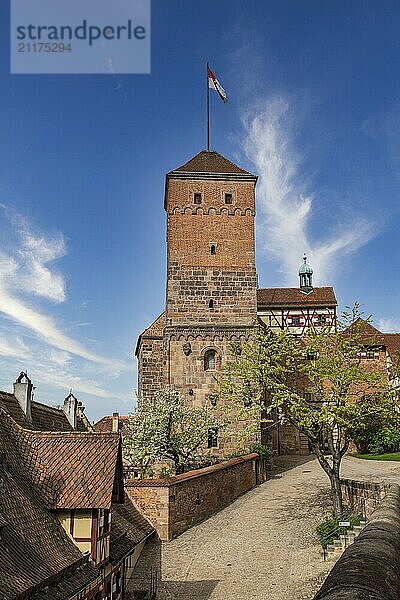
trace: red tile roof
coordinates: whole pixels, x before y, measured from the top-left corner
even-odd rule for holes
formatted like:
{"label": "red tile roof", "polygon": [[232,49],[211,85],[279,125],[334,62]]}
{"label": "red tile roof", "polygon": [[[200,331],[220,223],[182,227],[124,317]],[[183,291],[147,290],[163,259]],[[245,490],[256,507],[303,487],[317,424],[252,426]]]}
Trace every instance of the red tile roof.
{"label": "red tile roof", "polygon": [[50,585],[60,580],[67,581],[70,575],[68,571],[79,568],[83,587],[100,575],[94,567],[82,554],[62,528],[56,516],[44,508],[40,495],[28,477],[19,437],[17,430],[18,426],[4,412],[0,412],[0,454],[2,458],[0,469],[1,492],[0,497],[0,514],[4,515],[1,531],[0,556],[0,597],[5,600],[13,600],[21,595],[46,583]]}
{"label": "red tile roof", "polygon": [[112,499],[114,480],[120,443],[119,434],[115,433],[47,432],[35,432],[31,435],[30,444],[30,452],[35,454],[36,462],[33,467],[32,475],[41,490],[45,501],[48,508],[58,509],[63,508],[74,509],[97,508],[110,508]]}
{"label": "red tile roof", "polygon": [[112,504],[112,524],[110,544],[110,560],[114,564],[123,558],[131,548],[142,541],[154,532],[154,527],[140,514],[127,495],[125,494],[123,504]]}
{"label": "red tile roof", "polygon": [[393,357],[396,353],[400,353],[400,333],[390,333],[388,334],[384,333],[383,336],[385,344],[386,347],[390,355]]}
{"label": "red tile roof", "polygon": [[[45,431],[71,431],[72,427],[62,409],[53,407],[34,401],[31,404],[31,420],[27,418],[20,406],[18,401],[14,394],[0,391],[0,408],[4,409],[18,424],[25,428],[29,429]],[[82,431],[88,430],[84,420],[77,417],[77,430]]]}
{"label": "red tile roof", "polygon": [[311,293],[306,294],[298,288],[263,288],[257,290],[257,300],[258,308],[281,307],[314,306],[327,306],[331,307],[337,305],[337,301],[332,287],[316,287]]}
{"label": "red tile roof", "polygon": [[[93,426],[94,431],[101,432],[113,432],[113,416],[104,416],[97,422]],[[125,425],[129,420],[129,415],[118,415],[118,431],[122,431]]]}
{"label": "red tile roof", "polygon": [[122,478],[122,461],[120,436],[116,433],[70,432],[43,432],[27,430],[14,423],[10,417],[3,412],[1,416],[3,421],[8,423],[20,454],[20,458],[29,477],[37,487],[45,506],[50,509],[72,508],[110,508],[112,502],[115,474],[118,466]]}
{"label": "red tile roof", "polygon": [[203,150],[184,164],[171,172],[175,172],[210,173],[233,174],[244,174],[251,175],[249,172],[241,168],[217,152]]}

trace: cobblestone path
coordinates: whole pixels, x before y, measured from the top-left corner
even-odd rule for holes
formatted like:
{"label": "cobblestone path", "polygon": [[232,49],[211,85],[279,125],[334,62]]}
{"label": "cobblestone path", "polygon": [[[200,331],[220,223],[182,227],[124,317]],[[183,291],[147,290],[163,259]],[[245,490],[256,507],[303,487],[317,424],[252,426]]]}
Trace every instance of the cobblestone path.
{"label": "cobblestone path", "polygon": [[[332,564],[322,562],[315,533],[315,525],[329,509],[329,481],[315,459],[294,457],[279,458],[280,464],[272,479],[238,499],[230,506],[201,524],[189,530],[173,541],[163,545],[163,580],[160,586],[158,597],[163,600],[311,600],[320,586]],[[400,463],[380,463],[345,457],[341,476],[362,480],[399,480]]]}

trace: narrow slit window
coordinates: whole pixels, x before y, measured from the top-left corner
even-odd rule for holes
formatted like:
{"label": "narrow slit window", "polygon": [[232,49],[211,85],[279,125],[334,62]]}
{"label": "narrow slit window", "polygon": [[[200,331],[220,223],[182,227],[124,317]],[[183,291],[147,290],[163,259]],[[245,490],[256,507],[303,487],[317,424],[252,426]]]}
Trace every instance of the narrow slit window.
{"label": "narrow slit window", "polygon": [[208,305],[209,309],[213,309],[214,307],[214,300],[212,299],[210,299]]}
{"label": "narrow slit window", "polygon": [[216,428],[210,428],[208,431],[208,448],[217,448],[218,446],[218,429]]}
{"label": "narrow slit window", "polygon": [[216,245],[214,244],[213,243],[210,247],[210,251],[211,255],[216,255]]}
{"label": "narrow slit window", "polygon": [[225,204],[232,204],[233,202],[233,197],[232,193],[225,193]]}
{"label": "narrow slit window", "polygon": [[200,193],[194,193],[194,204],[200,205],[202,202],[202,194]]}

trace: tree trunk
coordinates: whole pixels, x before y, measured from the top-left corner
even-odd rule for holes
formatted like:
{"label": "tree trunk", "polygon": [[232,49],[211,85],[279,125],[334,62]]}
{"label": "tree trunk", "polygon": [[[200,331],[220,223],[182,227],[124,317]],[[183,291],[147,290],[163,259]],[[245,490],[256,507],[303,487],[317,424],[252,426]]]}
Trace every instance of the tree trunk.
{"label": "tree trunk", "polygon": [[340,471],[341,457],[332,457],[332,466],[327,460],[322,450],[315,444],[313,449],[321,466],[328,476],[331,484],[331,493],[334,516],[340,519],[343,514],[343,505],[342,492],[340,478]]}
{"label": "tree trunk", "polygon": [[333,507],[333,511],[336,518],[341,519],[343,515],[343,504],[341,484],[340,478],[338,472],[335,473],[333,469],[329,475],[331,486],[331,491]]}

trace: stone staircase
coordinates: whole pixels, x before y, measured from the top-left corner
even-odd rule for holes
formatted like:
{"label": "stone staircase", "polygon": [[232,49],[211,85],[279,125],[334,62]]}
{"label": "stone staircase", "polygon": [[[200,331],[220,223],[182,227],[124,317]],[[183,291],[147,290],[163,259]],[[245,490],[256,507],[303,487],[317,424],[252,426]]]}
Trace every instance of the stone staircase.
{"label": "stone staircase", "polygon": [[348,530],[346,535],[341,535],[333,541],[333,544],[329,544],[325,550],[323,548],[320,552],[323,557],[325,561],[336,561],[342,554],[347,547],[354,542],[354,541],[365,526],[367,521],[360,521],[360,525],[354,526]]}

